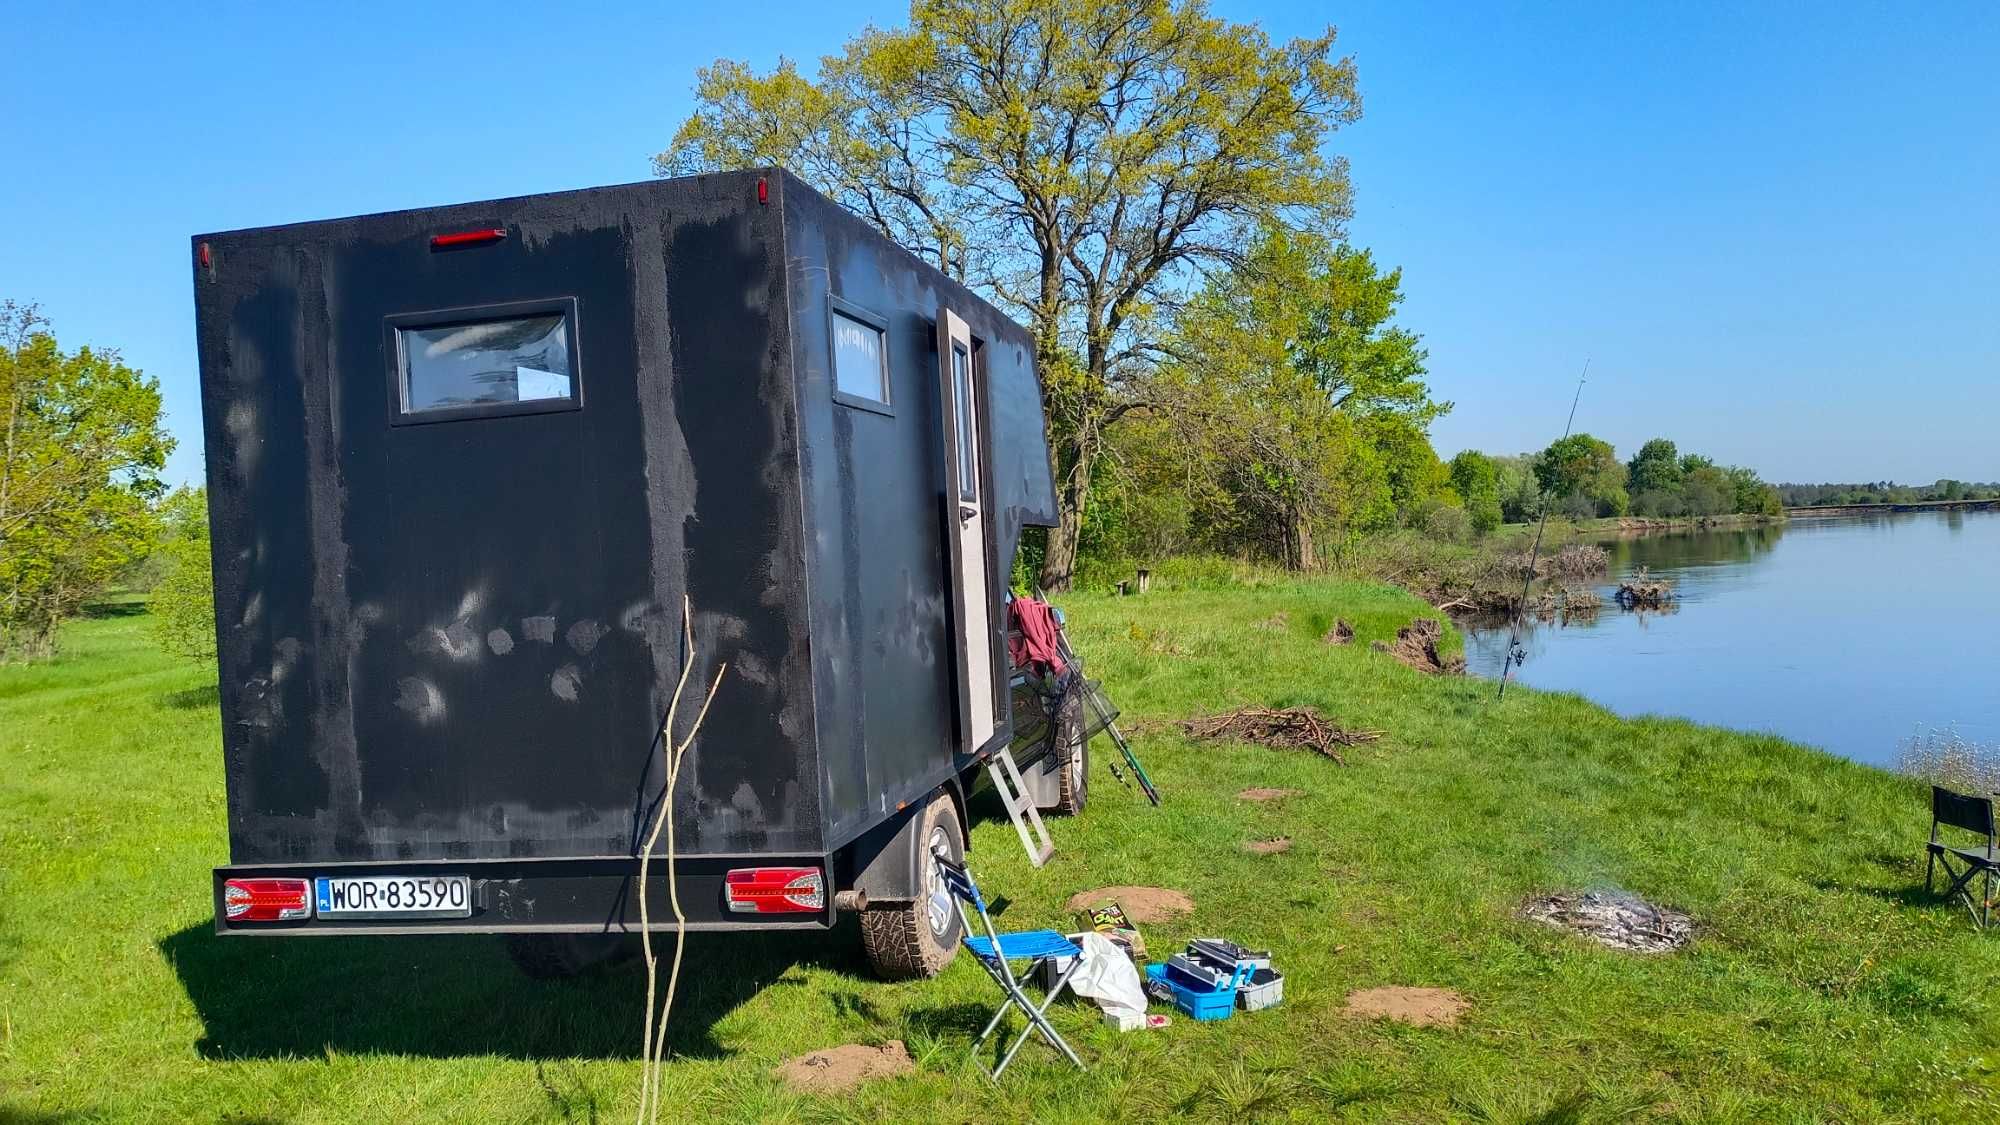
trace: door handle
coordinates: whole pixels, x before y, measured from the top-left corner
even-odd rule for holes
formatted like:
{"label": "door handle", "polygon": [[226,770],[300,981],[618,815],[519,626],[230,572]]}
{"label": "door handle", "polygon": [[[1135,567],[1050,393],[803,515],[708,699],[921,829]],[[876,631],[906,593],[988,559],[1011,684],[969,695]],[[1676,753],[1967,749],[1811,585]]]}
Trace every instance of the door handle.
{"label": "door handle", "polygon": [[978,515],[978,510],[974,507],[961,504],[959,507],[959,517],[962,524],[968,522]]}

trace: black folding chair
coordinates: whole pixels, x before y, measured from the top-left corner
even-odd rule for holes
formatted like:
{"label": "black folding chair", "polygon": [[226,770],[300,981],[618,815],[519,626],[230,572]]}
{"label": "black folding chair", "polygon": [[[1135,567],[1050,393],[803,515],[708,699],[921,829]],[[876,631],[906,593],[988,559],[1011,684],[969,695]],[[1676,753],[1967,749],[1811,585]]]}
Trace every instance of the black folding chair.
{"label": "black folding chair", "polygon": [[[963,942],[1007,997],[977,1038],[971,1050],[976,1057],[1011,1007],[1019,1006],[1028,1022],[995,1066],[987,1072],[996,1081],[1032,1033],[1037,1032],[1080,1069],[1089,1069],[1047,1019],[1046,1012],[1081,965],[1081,949],[1060,932],[1049,930],[1026,931],[1002,934],[995,930],[984,899],[967,869],[939,850],[933,854],[943,881],[955,900],[964,930]],[[1045,959],[1068,958],[1068,964],[1039,1006],[1028,997],[1021,985],[1022,977],[1031,976]],[[1026,973],[1017,978],[1009,962],[1019,960],[1031,962]],[[980,937],[973,932],[974,911],[986,934]]]}
{"label": "black folding chair", "polygon": [[[1947,898],[1956,896],[1963,901],[1977,926],[1983,929],[1989,924],[1995,874],[2000,871],[2000,837],[1996,837],[1996,822],[1993,798],[1968,796],[1934,785],[1932,789],[1933,820],[1927,849],[1926,890],[1932,889],[1935,869],[1942,866],[1950,883],[1944,892]],[[1940,826],[1972,832],[1983,838],[1979,847],[1956,847],[1940,840]],[[1982,894],[1976,903],[1970,891],[1971,881],[1982,876]]]}

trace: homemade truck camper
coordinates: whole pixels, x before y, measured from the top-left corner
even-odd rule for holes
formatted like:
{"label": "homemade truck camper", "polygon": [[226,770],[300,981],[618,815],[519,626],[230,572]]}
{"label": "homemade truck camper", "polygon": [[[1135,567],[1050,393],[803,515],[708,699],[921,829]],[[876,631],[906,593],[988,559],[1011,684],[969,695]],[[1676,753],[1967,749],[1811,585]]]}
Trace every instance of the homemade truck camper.
{"label": "homemade truck camper", "polygon": [[[505,933],[533,969],[573,968],[588,937],[636,932],[640,832],[664,784],[657,732],[681,670],[684,595],[698,646],[691,691],[729,664],[675,794],[679,895],[691,929],[829,928],[838,909],[862,909],[869,956],[888,975],[936,972],[956,948],[958,918],[935,889],[927,845],[964,846],[964,791],[1014,730],[1005,644],[1006,586],[1024,526],[1053,524],[1057,514],[1030,335],[995,309],[783,171],[720,174],[195,237],[193,254],[212,525],[231,863],[213,873],[218,930],[256,935]],[[651,866],[654,925],[666,925],[664,840]],[[1027,770],[1050,803],[1052,771],[1083,768],[1078,752]]]}

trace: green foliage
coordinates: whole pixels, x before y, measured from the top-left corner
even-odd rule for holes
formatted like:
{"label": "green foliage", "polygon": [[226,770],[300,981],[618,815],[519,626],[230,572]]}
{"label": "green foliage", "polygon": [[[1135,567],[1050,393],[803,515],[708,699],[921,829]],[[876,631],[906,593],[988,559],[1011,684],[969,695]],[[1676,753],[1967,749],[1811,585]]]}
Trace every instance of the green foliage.
{"label": "green foliage", "polygon": [[1676,493],[1681,487],[1683,475],[1678,452],[1674,442],[1664,438],[1655,438],[1645,443],[1628,465],[1628,489],[1635,496],[1646,493]]}
{"label": "green foliage", "polygon": [[1624,515],[1628,509],[1629,500],[1626,488],[1626,467],[1618,461],[1610,444],[1585,433],[1577,433],[1552,443],[1536,461],[1534,471],[1541,490],[1558,502],[1566,513],[1580,518]]}
{"label": "green foliage", "polygon": [[170,494],[160,506],[160,534],[154,550],[162,574],[149,601],[156,639],[166,651],[202,661],[214,660],[216,641],[208,514],[205,489],[183,487]]}
{"label": "green foliage", "polygon": [[1325,153],[1326,137],[1360,115],[1352,62],[1333,55],[1334,32],[1274,44],[1260,28],[1213,17],[1204,0],[1154,0],[1134,6],[1071,0],[916,0],[907,27],[863,30],[808,77],[787,59],[766,75],[726,59],[698,73],[696,108],[655,161],[660,174],[781,164],[875,223],[884,233],[1029,320],[1035,337],[1056,460],[1062,525],[1049,536],[1042,577],[1052,590],[1068,582],[1111,427],[1142,401],[1162,304],[1178,302],[1208,271],[1227,265],[1260,227],[1331,232],[1346,218],[1350,194],[1345,162]]}
{"label": "green foliage", "polygon": [[1901,503],[1906,504],[1941,501],[1972,501],[2000,499],[2000,482],[1977,483],[1945,478],[1926,486],[1905,485],[1890,481],[1847,484],[1836,483],[1775,485],[1781,506],[1802,506]]}
{"label": "green foliage", "polygon": [[1093,510],[1084,546],[1108,558],[1155,558],[1187,551],[1219,552],[1271,560],[1301,570],[1320,565],[1323,539],[1393,524],[1445,496],[1447,475],[1427,437],[1428,425],[1450,407],[1431,398],[1418,336],[1391,323],[1401,298],[1399,272],[1378,270],[1368,253],[1273,227],[1252,244],[1238,268],[1213,276],[1182,313],[1164,348],[1171,357],[1148,383],[1150,402],[1123,425],[1112,443],[1106,502]]}
{"label": "green foliage", "polygon": [[1503,519],[1499,469],[1493,458],[1477,451],[1467,450],[1456,455],[1449,464],[1450,485],[1462,502],[1471,530],[1482,535],[1491,532],[1500,525]]}
{"label": "green foliage", "polygon": [[149,501],[162,490],[157,476],[173,443],[162,428],[158,384],[123,364],[114,351],[62,351],[34,307],[0,301],[0,661],[43,658],[54,652],[58,625],[144,554],[154,523]]}

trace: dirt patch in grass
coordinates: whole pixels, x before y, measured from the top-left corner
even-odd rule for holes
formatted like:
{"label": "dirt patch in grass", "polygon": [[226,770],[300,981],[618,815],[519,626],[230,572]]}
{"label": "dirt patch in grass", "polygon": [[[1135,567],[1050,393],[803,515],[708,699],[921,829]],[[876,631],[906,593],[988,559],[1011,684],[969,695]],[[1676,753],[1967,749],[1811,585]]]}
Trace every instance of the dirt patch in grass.
{"label": "dirt patch in grass", "polygon": [[1186,720],[1181,723],[1182,730],[1191,737],[1204,740],[1236,740],[1277,749],[1308,749],[1345,764],[1338,747],[1349,747],[1380,739],[1382,731],[1346,730],[1312,708],[1265,709],[1242,708],[1235,711]]}
{"label": "dirt patch in grass", "polygon": [[1334,624],[1321,638],[1323,644],[1341,646],[1351,644],[1355,637],[1355,631],[1351,625],[1343,619],[1336,619]]}
{"label": "dirt patch in grass", "polygon": [[1395,643],[1376,642],[1372,647],[1375,651],[1384,652],[1410,667],[1431,674],[1462,674],[1465,670],[1465,662],[1461,657],[1441,655],[1437,646],[1443,635],[1443,626],[1439,621],[1429,618],[1416,618],[1409,625],[1399,629]]}
{"label": "dirt patch in grass", "polygon": [[1346,1013],[1355,1018],[1386,1018],[1418,1026],[1455,1026],[1470,1007],[1469,1001],[1455,991],[1445,989],[1386,986],[1351,992],[1347,998]]}
{"label": "dirt patch in grass", "polygon": [[816,1051],[788,1059],[773,1070],[773,1074],[794,1091],[804,1093],[837,1093],[850,1090],[869,1080],[914,1072],[914,1064],[903,1042],[897,1039],[876,1047],[854,1044]]}
{"label": "dirt patch in grass", "polygon": [[1190,913],[1195,908],[1191,898],[1183,892],[1166,888],[1137,886],[1111,886],[1083,892],[1071,896],[1067,902],[1067,909],[1075,913],[1107,902],[1116,902],[1133,923],[1156,923]]}
{"label": "dirt patch in grass", "polygon": [[1302,790],[1279,788],[1251,787],[1241,791],[1236,795],[1239,799],[1257,802],[1266,802],[1280,800],[1301,794]]}
{"label": "dirt patch in grass", "polygon": [[1292,840],[1288,837],[1279,837],[1270,839],[1247,841],[1242,845],[1244,850],[1253,854],[1262,855],[1271,855],[1288,851],[1292,845]]}

